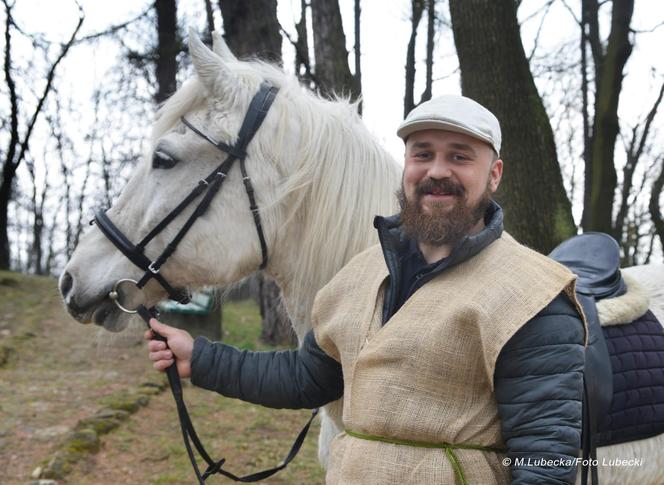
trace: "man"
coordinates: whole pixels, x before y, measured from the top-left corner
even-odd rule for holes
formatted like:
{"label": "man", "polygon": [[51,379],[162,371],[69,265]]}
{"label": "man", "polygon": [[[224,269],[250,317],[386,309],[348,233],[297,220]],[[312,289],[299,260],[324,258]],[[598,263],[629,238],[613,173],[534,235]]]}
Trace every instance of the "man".
{"label": "man", "polygon": [[580,443],[582,387],[586,330],[574,296],[574,276],[558,264],[516,243],[502,228],[502,210],[491,198],[502,178],[503,162],[499,157],[501,136],[498,120],[478,103],[461,96],[442,96],[415,107],[397,131],[406,144],[400,215],[374,220],[381,243],[357,256],[318,293],[312,316],[313,327],[298,350],[277,352],[248,352],[205,340],[153,321],[152,327],[167,338],[170,351],[159,341],[149,342],[150,358],[161,371],[176,361],[180,375],[201,387],[258,404],[280,408],[314,408],[344,396],[344,431],[333,441],[326,482],[348,484],[441,483],[574,483]]}

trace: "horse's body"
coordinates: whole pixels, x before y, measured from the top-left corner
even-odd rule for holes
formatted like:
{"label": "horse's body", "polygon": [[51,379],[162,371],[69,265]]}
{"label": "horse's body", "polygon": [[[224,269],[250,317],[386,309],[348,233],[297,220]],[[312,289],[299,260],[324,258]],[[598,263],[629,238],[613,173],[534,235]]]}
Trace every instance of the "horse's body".
{"label": "horse's body", "polygon": [[[316,293],[351,257],[378,241],[371,221],[374,215],[396,212],[395,191],[400,184],[401,168],[373,138],[363,125],[353,105],[343,101],[327,102],[302,89],[294,78],[267,64],[238,62],[219,38],[215,35],[215,53],[203,46],[197,38],[190,39],[190,50],[198,76],[180,89],[161,109],[154,130],[152,149],[167,153],[179,162],[169,170],[151,168],[150,157],[143,161],[109,214],[124,233],[139,239],[181,199],[201,177],[218,164],[219,150],[182,127],[178,119],[184,115],[217,141],[233,142],[250,98],[264,79],[281,89],[264,123],[248,148],[247,168],[255,189],[270,257],[265,271],[281,286],[285,304],[300,341],[310,328],[310,313]],[[199,219],[162,271],[167,280],[178,286],[228,285],[252,273],[260,265],[261,253],[239,171],[234,169],[206,215]],[[70,313],[81,322],[94,322],[112,331],[120,331],[128,323],[107,298],[110,288],[120,278],[135,278],[141,274],[95,229],[85,235],[61,277],[61,289]],[[341,430],[341,406],[333,402],[322,422],[319,451],[322,464],[326,463],[330,440]],[[655,290],[660,321],[664,315],[664,270],[644,268],[628,270]],[[158,254],[188,213],[184,213],[158,236],[146,250],[149,257]],[[614,450],[618,457],[644,457],[648,466],[657,467],[659,451],[638,455],[626,452],[627,446],[620,445]],[[153,280],[144,290],[151,305],[164,298],[164,291]],[[626,471],[635,483],[639,468]]]}

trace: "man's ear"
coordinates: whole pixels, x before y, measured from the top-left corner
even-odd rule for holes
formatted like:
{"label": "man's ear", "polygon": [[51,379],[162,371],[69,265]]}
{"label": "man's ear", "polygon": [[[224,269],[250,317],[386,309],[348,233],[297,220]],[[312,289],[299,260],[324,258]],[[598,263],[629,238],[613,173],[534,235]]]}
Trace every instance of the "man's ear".
{"label": "man's ear", "polygon": [[502,178],[503,170],[503,162],[500,158],[493,161],[491,165],[489,177],[489,186],[492,193],[496,191],[499,185]]}

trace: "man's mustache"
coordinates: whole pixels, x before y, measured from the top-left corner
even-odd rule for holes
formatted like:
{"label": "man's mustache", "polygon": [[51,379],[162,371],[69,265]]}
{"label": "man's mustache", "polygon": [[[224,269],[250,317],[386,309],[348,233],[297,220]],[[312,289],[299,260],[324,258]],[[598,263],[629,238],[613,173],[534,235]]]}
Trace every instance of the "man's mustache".
{"label": "man's mustache", "polygon": [[454,182],[448,178],[438,180],[430,178],[427,178],[416,185],[416,194],[418,198],[427,194],[434,193],[458,196],[463,196],[465,193],[463,186]]}

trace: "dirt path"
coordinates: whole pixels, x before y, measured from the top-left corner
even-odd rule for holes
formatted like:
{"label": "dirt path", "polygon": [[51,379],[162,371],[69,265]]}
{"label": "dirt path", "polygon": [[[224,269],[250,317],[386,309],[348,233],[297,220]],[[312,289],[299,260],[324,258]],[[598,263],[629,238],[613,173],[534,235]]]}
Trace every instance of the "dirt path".
{"label": "dirt path", "polygon": [[[140,325],[135,332],[115,336],[95,327],[77,324],[66,315],[60,304],[54,280],[0,272],[0,347],[10,359],[0,367],[0,484],[30,484],[34,469],[45,462],[72,431],[80,419],[92,416],[122,391],[134,389],[144,382],[162,382],[162,377],[153,371],[140,338]],[[180,435],[174,405],[167,391],[150,398],[149,404],[133,414],[116,429],[101,437],[101,450],[77,462],[59,483],[85,484],[150,483],[157,484],[194,483]],[[298,412],[273,411],[227,399],[187,386],[185,394],[193,419],[202,438],[214,455],[224,455],[237,473],[249,473],[261,466],[272,466],[281,460],[308,415],[306,411]],[[317,430],[312,430],[304,449],[289,470],[267,483],[323,483],[323,477],[315,457]],[[227,482],[216,478],[213,483]]]}

